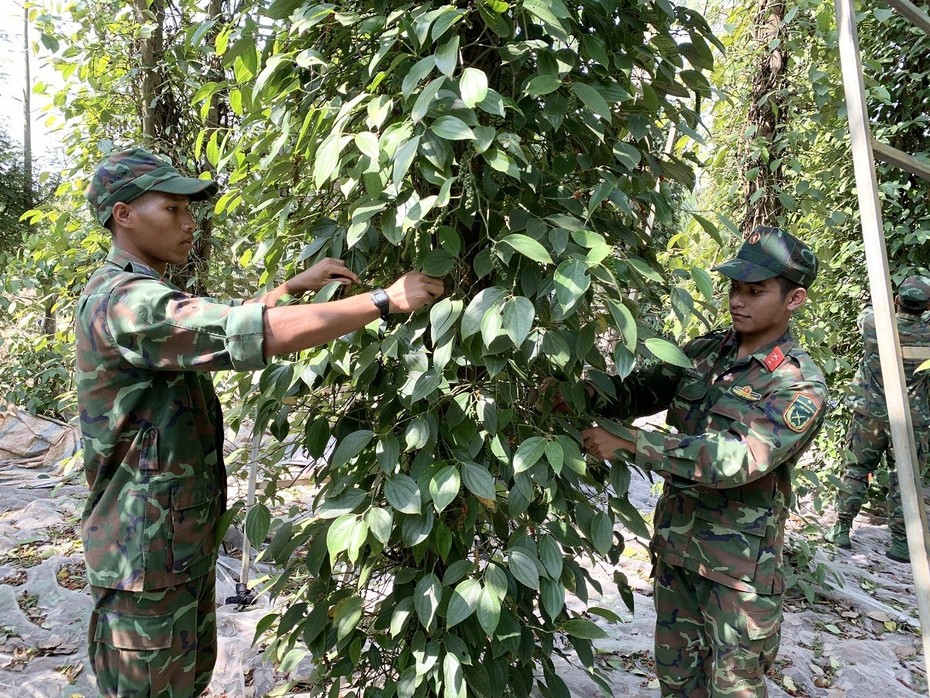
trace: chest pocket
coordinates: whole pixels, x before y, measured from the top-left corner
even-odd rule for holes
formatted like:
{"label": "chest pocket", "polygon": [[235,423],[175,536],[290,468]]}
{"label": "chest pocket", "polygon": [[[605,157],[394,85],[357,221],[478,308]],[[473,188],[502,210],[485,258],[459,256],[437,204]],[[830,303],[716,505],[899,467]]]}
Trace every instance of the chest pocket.
{"label": "chest pocket", "polygon": [[679,384],[674,397],[669,406],[668,422],[680,430],[687,429],[704,403],[711,386],[704,375],[691,370],[684,375]]}

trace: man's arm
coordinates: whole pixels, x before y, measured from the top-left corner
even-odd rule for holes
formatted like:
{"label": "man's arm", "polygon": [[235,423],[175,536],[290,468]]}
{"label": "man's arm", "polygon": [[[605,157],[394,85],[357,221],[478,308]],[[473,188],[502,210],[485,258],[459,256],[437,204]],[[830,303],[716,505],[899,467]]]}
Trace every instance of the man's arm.
{"label": "man's arm", "polygon": [[350,283],[360,283],[359,277],[349,269],[343,261],[333,258],[324,259],[286,281],[270,291],[255,298],[245,301],[245,303],[260,303],[269,308],[274,307],[280,298],[286,295],[297,297],[308,291],[318,291],[329,283],[336,282],[345,284]]}
{"label": "man's arm", "polygon": [[[263,353],[265,357],[277,356],[319,345],[363,327],[380,316],[380,312],[371,299],[369,293],[365,292],[348,298],[325,303],[275,307],[267,308],[264,314],[264,336]],[[440,297],[443,293],[442,280],[415,272],[408,272],[385,289],[390,302],[390,313],[410,313]]]}

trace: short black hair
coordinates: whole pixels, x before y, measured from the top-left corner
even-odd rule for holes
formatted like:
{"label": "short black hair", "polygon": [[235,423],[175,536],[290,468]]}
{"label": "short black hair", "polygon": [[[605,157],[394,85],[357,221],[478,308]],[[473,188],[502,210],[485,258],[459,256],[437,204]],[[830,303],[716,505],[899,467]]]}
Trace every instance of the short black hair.
{"label": "short black hair", "polygon": [[785,298],[790,293],[796,289],[801,288],[805,288],[803,285],[780,275],[776,277],[778,279],[781,289],[782,297]]}

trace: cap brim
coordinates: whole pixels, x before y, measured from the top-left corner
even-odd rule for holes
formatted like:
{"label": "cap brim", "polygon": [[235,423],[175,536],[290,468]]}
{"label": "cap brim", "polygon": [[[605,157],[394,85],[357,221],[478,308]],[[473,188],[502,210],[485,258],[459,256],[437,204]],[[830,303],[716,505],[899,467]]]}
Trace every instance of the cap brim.
{"label": "cap brim", "polygon": [[734,258],[723,263],[713,268],[713,271],[716,271],[731,279],[743,282],[752,283],[760,282],[778,276],[778,274],[767,268],[740,258]]}
{"label": "cap brim", "polygon": [[170,178],[158,183],[150,188],[149,191],[156,191],[173,194],[188,196],[191,200],[196,201],[204,200],[213,197],[218,191],[218,186],[217,181],[179,176]]}

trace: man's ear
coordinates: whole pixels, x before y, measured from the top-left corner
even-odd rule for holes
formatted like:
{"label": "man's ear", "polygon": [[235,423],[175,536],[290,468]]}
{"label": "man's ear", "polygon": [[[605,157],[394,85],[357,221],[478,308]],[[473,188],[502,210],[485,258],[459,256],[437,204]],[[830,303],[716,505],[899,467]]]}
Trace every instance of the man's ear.
{"label": "man's ear", "polygon": [[131,213],[131,208],[125,202],[118,202],[113,205],[111,212],[111,218],[113,222],[125,226],[129,221]]}
{"label": "man's ear", "polygon": [[802,287],[798,287],[789,292],[787,299],[787,309],[790,311],[794,311],[806,302],[808,296],[807,289]]}

